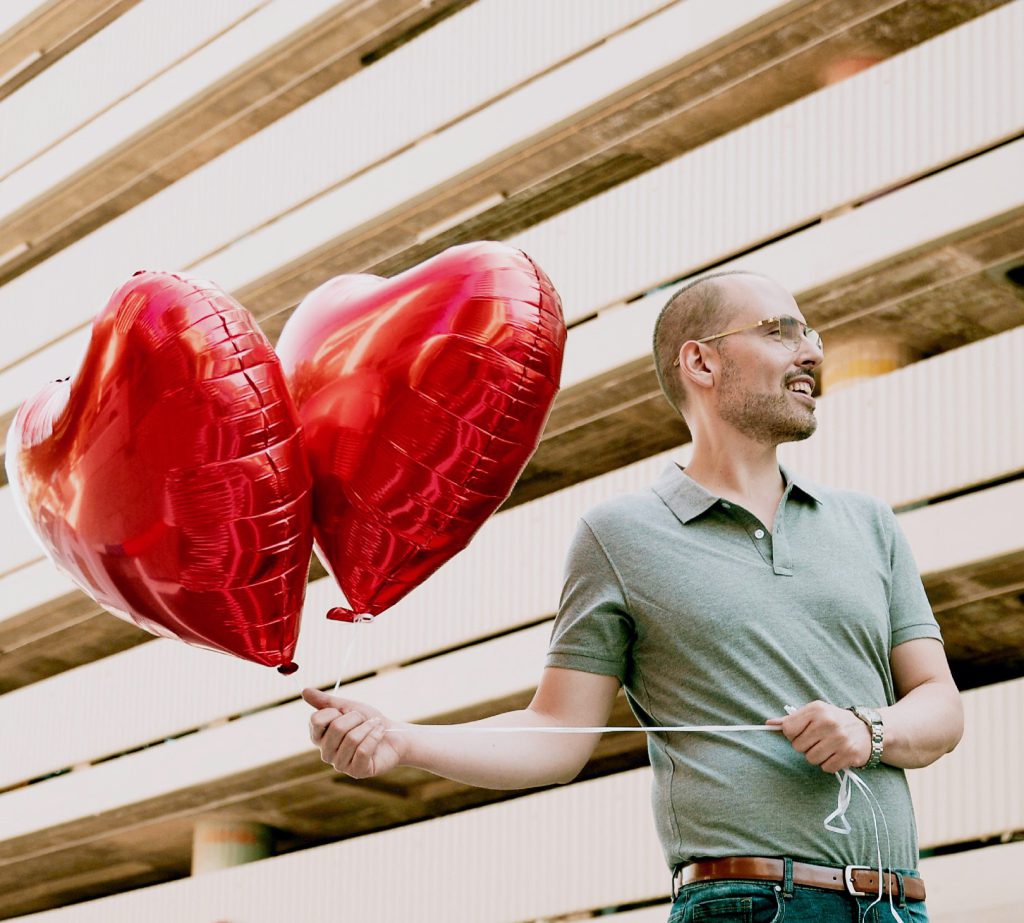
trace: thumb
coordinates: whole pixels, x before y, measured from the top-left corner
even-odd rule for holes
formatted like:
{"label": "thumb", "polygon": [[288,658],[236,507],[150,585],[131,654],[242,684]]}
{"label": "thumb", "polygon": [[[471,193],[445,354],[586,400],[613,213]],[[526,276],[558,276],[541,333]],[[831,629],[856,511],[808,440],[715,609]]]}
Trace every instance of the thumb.
{"label": "thumb", "polygon": [[320,690],[313,688],[305,688],[302,692],[302,697],[305,702],[316,709],[333,708],[343,711],[344,700],[330,695]]}

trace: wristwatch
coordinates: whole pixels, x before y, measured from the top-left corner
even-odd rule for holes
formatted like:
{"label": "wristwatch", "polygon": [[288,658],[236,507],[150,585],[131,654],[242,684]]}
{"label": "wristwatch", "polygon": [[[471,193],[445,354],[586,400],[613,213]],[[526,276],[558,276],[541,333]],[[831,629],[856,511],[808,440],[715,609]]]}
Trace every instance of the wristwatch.
{"label": "wristwatch", "polygon": [[878,711],[866,706],[849,706],[848,710],[852,711],[858,718],[868,726],[871,736],[871,751],[868,761],[862,766],[857,768],[866,769],[871,769],[876,767],[880,764],[883,750],[884,736],[884,728],[882,719]]}

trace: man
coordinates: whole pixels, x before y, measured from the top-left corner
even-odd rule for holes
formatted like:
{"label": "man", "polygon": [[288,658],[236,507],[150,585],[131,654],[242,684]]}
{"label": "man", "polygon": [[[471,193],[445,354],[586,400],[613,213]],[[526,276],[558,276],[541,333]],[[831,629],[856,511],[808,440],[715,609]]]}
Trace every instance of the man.
{"label": "man", "polygon": [[[765,724],[782,732],[649,733],[656,821],[677,894],[671,919],[848,921],[877,898],[878,878],[877,849],[891,870],[882,883],[901,921],[926,921],[912,808],[903,769],[927,765],[956,746],[962,733],[962,706],[946,662],[938,629],[905,541],[888,506],[865,495],[814,486],[778,466],[777,445],[807,438],[816,428],[813,373],[823,360],[821,339],[806,323],[792,296],[771,280],[752,273],[720,273],[700,278],[673,295],[655,326],[654,360],[666,396],[687,421],[694,445],[686,471],[671,464],[652,489],[602,504],[585,514],[570,548],[564,590],[543,675],[530,707],[467,725],[465,734],[434,735],[403,730],[368,706],[306,690],[305,699],[318,710],[311,719],[311,735],[326,762],[355,777],[375,775],[401,763],[489,789],[521,788],[572,780],[590,757],[598,735],[473,734],[477,726],[603,726],[620,685],[644,726]],[[883,810],[890,837],[878,843],[865,801],[848,810],[849,835],[828,832],[822,823],[836,808],[838,771],[857,767]]]}

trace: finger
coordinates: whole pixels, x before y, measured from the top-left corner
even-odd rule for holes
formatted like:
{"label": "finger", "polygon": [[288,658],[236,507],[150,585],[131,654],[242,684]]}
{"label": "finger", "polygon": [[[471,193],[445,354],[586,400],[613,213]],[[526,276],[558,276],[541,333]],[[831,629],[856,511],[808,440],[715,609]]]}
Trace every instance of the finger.
{"label": "finger", "polygon": [[835,754],[820,765],[821,770],[828,773],[835,773],[851,765],[849,761],[845,761],[839,758],[838,754]]}
{"label": "finger", "polygon": [[812,716],[802,709],[789,715],[783,720],[781,725],[783,732],[789,740],[795,744],[798,739],[806,734],[811,733]]}
{"label": "finger", "polygon": [[807,761],[812,765],[820,766],[828,760],[836,755],[834,747],[828,743],[823,741],[818,743],[806,751],[804,755]]}
{"label": "finger", "polygon": [[814,729],[808,727],[801,730],[798,734],[792,735],[787,731],[787,734],[794,748],[800,753],[805,754],[813,747],[819,743],[821,739],[820,734]]}
{"label": "finger", "polygon": [[341,713],[336,708],[324,708],[313,713],[310,718],[310,735],[313,743],[318,744],[326,730],[333,720],[340,717]]}
{"label": "finger", "polygon": [[340,768],[338,763],[344,764],[344,771],[350,771],[351,764],[358,746],[380,725],[380,718],[371,718],[364,721],[347,735],[339,748],[336,758],[336,768]]}
{"label": "finger", "polygon": [[364,777],[374,774],[374,760],[379,746],[383,738],[385,729],[384,724],[378,719],[367,722],[368,732],[356,748],[350,762],[350,773],[358,777]]}
{"label": "finger", "polygon": [[346,706],[351,706],[351,702],[338,696],[334,696],[315,688],[305,688],[302,692],[302,697],[305,702],[313,707],[318,709],[329,708],[335,708],[343,712],[347,710]]}
{"label": "finger", "polygon": [[768,726],[777,727],[781,727],[785,719],[786,718],[780,717],[766,719],[765,724]]}
{"label": "finger", "polygon": [[335,718],[327,728],[320,742],[321,757],[323,761],[333,765],[336,760],[338,751],[343,744],[346,736],[363,722],[364,717],[355,711]]}

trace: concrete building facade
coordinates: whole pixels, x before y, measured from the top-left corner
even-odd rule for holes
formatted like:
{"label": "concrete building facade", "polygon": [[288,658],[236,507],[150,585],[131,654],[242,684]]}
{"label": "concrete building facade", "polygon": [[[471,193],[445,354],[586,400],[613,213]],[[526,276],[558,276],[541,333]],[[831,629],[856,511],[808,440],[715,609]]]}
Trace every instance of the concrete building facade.
{"label": "concrete building facade", "polygon": [[[216,282],[250,310],[273,342],[303,294],[338,273],[396,274],[456,243],[491,238],[521,247],[547,271],[561,295],[569,331],[561,389],[538,449],[510,497],[463,552],[372,625],[344,625],[323,619],[341,595],[320,566],[312,563],[294,677],[152,636],[102,610],[45,559],[20,518],[5,477],[0,502],[0,917],[44,921],[456,921],[521,923],[606,917],[619,923],[665,920],[670,884],[651,821],[645,736],[608,733],[576,782],[540,792],[482,791],[407,768],[357,783],[321,763],[308,738],[300,687],[335,685],[403,720],[449,723],[526,705],[538,679],[561,585],[563,556],[579,515],[596,501],[652,483],[667,458],[686,461],[689,433],[659,391],[649,350],[655,317],[675,286],[713,268],[763,271],[790,289],[827,344],[816,435],[780,456],[816,481],[879,495],[894,508],[911,544],[967,709],[967,732],[956,753],[911,776],[932,918],[939,923],[1014,923],[1024,918],[1024,786],[1024,333],[1024,0],[742,0],[22,0],[0,8],[0,431],[5,437],[18,405],[47,381],[76,374],[94,314],[137,268],[181,270]],[[611,723],[635,723],[620,696]]]}

